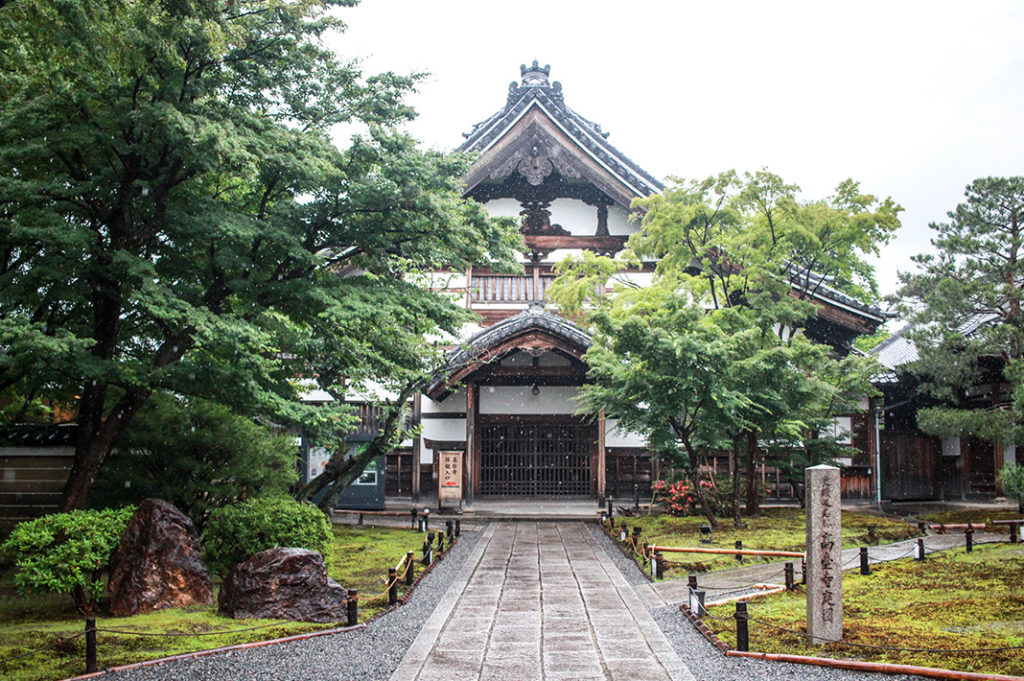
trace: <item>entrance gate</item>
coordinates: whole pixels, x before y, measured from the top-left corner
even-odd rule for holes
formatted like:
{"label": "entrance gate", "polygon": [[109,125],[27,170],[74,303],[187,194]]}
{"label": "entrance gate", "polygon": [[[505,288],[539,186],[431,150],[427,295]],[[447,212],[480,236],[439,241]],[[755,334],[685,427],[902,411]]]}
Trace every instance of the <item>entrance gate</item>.
{"label": "entrance gate", "polygon": [[574,417],[547,417],[540,419],[528,419],[513,417],[489,417],[481,414],[480,463],[480,495],[548,496],[592,495],[594,491],[591,463],[596,439],[596,428]]}

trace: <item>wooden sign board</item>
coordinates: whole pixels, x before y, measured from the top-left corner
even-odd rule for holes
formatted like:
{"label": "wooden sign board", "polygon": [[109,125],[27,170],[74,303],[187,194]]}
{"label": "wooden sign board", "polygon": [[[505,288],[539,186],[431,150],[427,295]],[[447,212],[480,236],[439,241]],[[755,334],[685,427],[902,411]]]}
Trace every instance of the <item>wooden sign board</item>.
{"label": "wooden sign board", "polygon": [[459,451],[439,451],[438,500],[440,505],[446,502],[458,504],[462,498],[462,466],[463,452]]}

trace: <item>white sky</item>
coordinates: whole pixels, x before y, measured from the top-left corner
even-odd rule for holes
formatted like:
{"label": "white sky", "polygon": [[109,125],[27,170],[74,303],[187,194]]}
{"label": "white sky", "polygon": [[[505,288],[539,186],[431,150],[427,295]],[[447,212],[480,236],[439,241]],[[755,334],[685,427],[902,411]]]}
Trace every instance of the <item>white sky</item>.
{"label": "white sky", "polygon": [[896,289],[896,271],[911,268],[909,256],[929,248],[929,222],[939,220],[962,199],[964,186],[975,177],[1024,174],[1024,3],[911,1],[789,2],[519,0],[515,2],[452,0],[365,0],[357,8],[342,11],[349,30],[332,42],[341,56],[362,58],[366,71],[430,72],[411,102],[421,115],[408,129],[422,142],[439,150],[455,148],[474,124],[503,108],[509,82],[520,78],[520,63],[551,64],[551,79],[562,81],[566,104],[612,133],[608,140],[656,177],[700,178],[732,168],[742,171],[764,167],[801,186],[807,198],[823,197],[848,176],[860,181],[864,191],[893,198],[905,208],[901,233],[884,250],[877,269],[883,294]]}

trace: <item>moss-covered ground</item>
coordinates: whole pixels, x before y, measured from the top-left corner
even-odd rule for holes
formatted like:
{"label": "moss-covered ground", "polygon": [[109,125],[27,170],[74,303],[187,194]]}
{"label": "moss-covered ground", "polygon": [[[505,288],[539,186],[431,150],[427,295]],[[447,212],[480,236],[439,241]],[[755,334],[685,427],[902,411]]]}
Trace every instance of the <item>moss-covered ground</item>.
{"label": "moss-covered ground", "polygon": [[[631,532],[633,527],[640,527],[642,536],[650,543],[665,546],[733,549],[737,540],[742,541],[743,549],[803,551],[805,540],[805,518],[802,510],[795,508],[766,508],[757,518],[744,518],[744,528],[735,528],[730,519],[721,519],[721,526],[712,532],[713,544],[702,544],[700,528],[708,522],[702,517],[642,516],[615,519],[616,529],[624,520]],[[851,511],[842,511],[843,548],[894,542],[920,535],[917,527],[897,520]],[[672,563],[674,568],[687,573],[698,573],[737,566],[736,557],[729,555],[675,553],[664,557]],[[780,560],[776,558],[747,558],[743,560],[747,564],[757,560]],[[874,526],[874,534],[869,532],[869,526]]]}
{"label": "moss-covered ground", "polygon": [[[1024,593],[1021,589],[1021,576],[1024,572],[1024,546],[1006,543],[979,546],[970,554],[961,549],[931,554],[926,561],[902,560],[874,566],[872,575],[862,576],[855,571],[843,574],[844,640],[864,645],[897,648],[933,648],[939,651],[898,651],[831,644],[819,646],[809,644],[802,635],[767,626],[765,622],[801,633],[806,628],[805,594],[803,590],[756,599],[747,604],[754,620],[749,623],[750,650],[863,660],[999,674],[1024,675],[1024,649],[990,651],[984,649],[1024,646]],[[704,619],[711,629],[731,647],[736,645],[733,603],[709,608],[712,616]]]}
{"label": "moss-covered ground", "polygon": [[[48,594],[25,595],[17,593],[13,581],[13,569],[8,567],[0,575],[0,678],[11,681],[51,681],[85,673],[85,638],[64,641],[84,630],[84,619],[75,611],[69,596]],[[104,617],[105,603],[97,620],[97,629],[117,629],[143,633],[195,634],[260,627],[250,631],[216,635],[160,637],[98,632],[98,661],[101,668],[188,652],[333,628],[339,625],[260,620],[235,620],[218,614],[214,605],[167,610],[130,617]],[[358,589],[360,594],[360,621],[365,621],[387,606],[386,597],[370,598],[385,591],[388,565],[393,566],[411,549],[418,558],[424,535],[406,529],[340,526],[335,525],[332,552],[328,560],[328,575],[345,587]],[[10,659],[35,648],[43,648],[42,652],[20,659]],[[423,568],[415,560],[416,576]],[[400,580],[399,596],[404,592],[404,582]]]}
{"label": "moss-covered ground", "polygon": [[965,509],[925,514],[916,516],[921,520],[933,523],[942,523],[951,524],[972,523],[976,524],[989,523],[996,520],[1020,520],[1024,523],[1024,516],[1018,513],[1006,510],[972,509]]}

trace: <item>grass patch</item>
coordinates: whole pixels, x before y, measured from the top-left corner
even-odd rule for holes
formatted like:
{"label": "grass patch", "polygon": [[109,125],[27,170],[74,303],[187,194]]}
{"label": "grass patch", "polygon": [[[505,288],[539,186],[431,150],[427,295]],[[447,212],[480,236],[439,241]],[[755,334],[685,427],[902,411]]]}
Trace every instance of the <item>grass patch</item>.
{"label": "grass patch", "polygon": [[[774,629],[759,622],[767,622],[791,630],[806,631],[805,593],[801,590],[753,600],[748,606],[755,621],[749,625],[751,651],[809,655],[945,668],[961,671],[1024,675],[1024,655],[1020,649],[991,652],[973,652],[986,648],[1024,645],[1024,597],[1019,586],[1024,566],[1024,550],[1008,543],[977,546],[972,554],[957,550],[933,554],[926,561],[902,560],[874,566],[872,575],[862,576],[855,571],[843,574],[844,640],[862,644],[910,648],[966,649],[971,652],[900,652],[857,648],[834,644],[812,646],[802,636]],[[729,620],[705,619],[706,624],[730,646],[735,646],[734,604],[710,607],[710,614]]]}
{"label": "grass patch", "polygon": [[[49,681],[85,673],[85,638],[61,641],[84,630],[84,619],[75,611],[69,596],[49,594],[18,595],[13,583],[13,569],[9,568],[0,573],[0,660],[6,660],[34,648],[45,647],[43,652],[0,666],[0,677],[12,681]],[[161,611],[129,617],[97,617],[97,627],[148,633],[166,633],[193,634],[264,626],[258,630],[212,636],[154,637],[98,633],[98,660],[101,667],[116,666],[176,654],[333,628],[338,625],[266,620],[236,620],[217,614],[215,597],[213,605]],[[394,566],[407,551],[415,549],[418,558],[424,535],[407,529],[339,526],[335,524],[331,559],[328,563],[328,575],[345,587],[358,589],[360,594],[360,621],[365,621],[387,606],[387,598],[370,598],[384,591],[388,565]],[[416,562],[416,575],[423,567]],[[400,595],[406,587],[400,580]]]}
{"label": "grass patch", "polygon": [[[616,527],[625,519],[629,528],[640,527],[642,535],[651,543],[665,546],[688,547],[734,548],[737,540],[743,541],[743,549],[803,551],[805,542],[805,516],[800,508],[767,508],[756,518],[745,518],[745,528],[735,528],[727,518],[713,534],[714,544],[701,544],[700,526],[708,523],[703,517],[646,516],[616,519]],[[918,528],[898,520],[856,512],[842,511],[842,535],[844,548],[892,542],[919,536]],[[736,558],[730,555],[692,554],[679,553],[665,558],[674,563],[673,569],[696,573],[737,566]],[[744,557],[745,564],[760,561],[767,562],[778,558],[758,558]],[[874,541],[869,536],[869,525],[875,525]]]}

